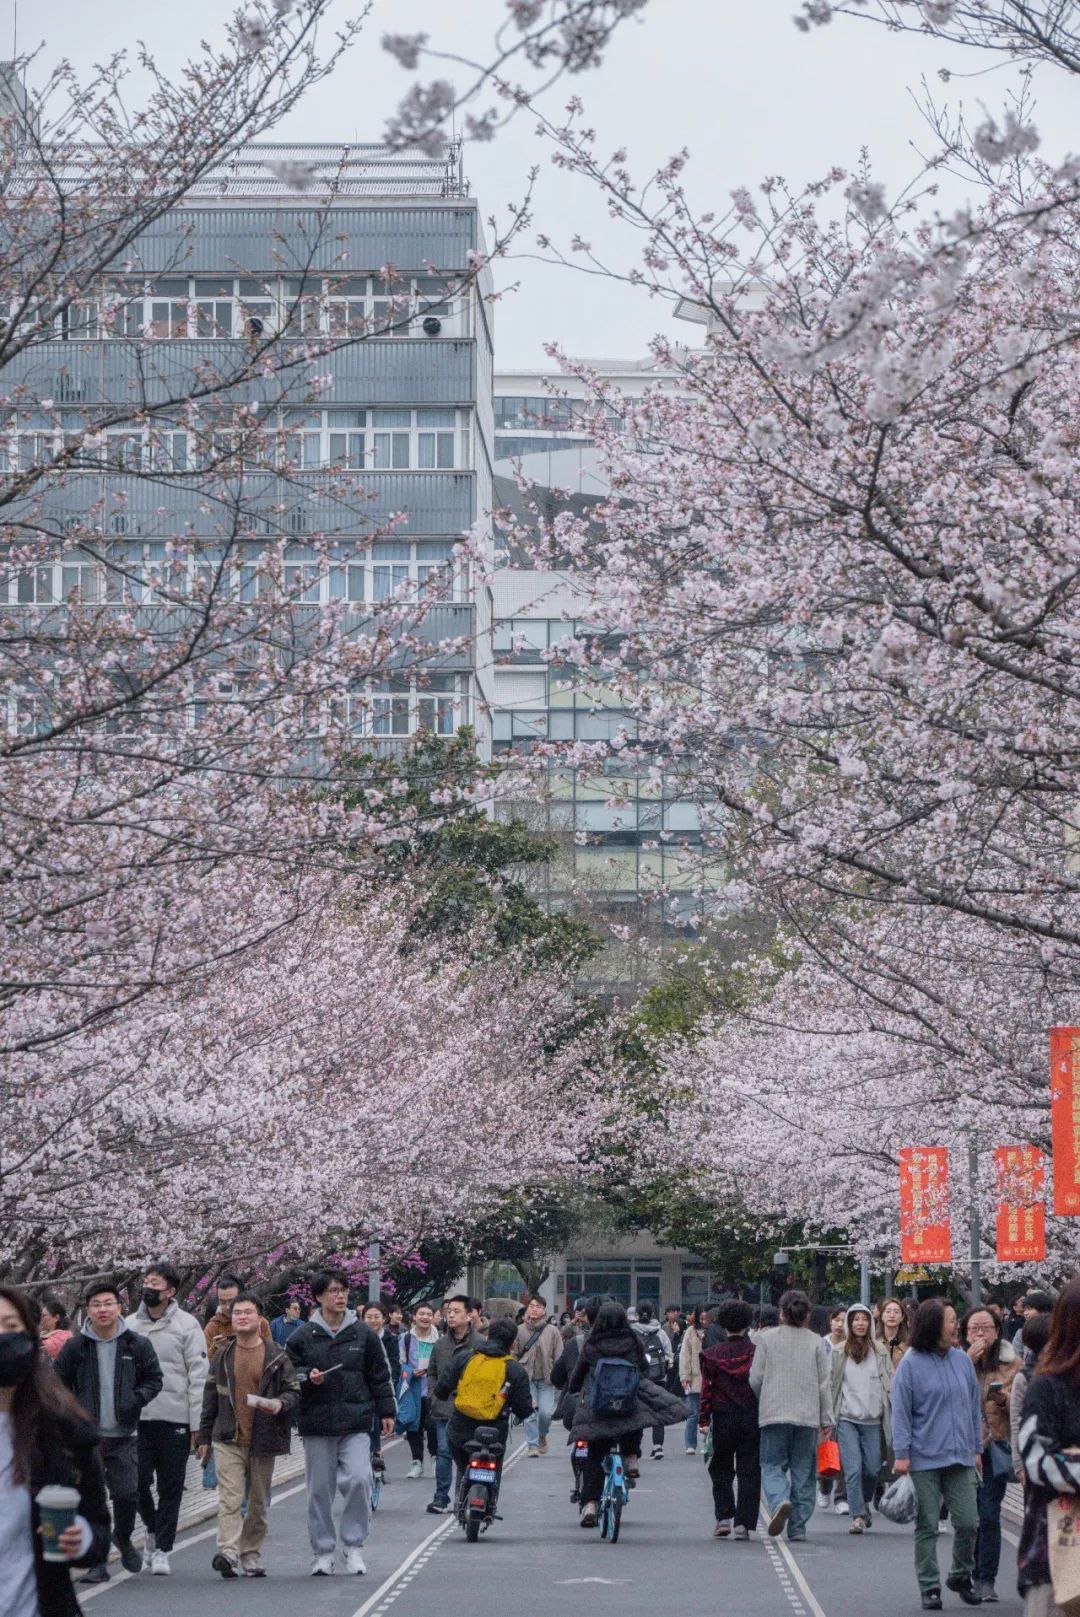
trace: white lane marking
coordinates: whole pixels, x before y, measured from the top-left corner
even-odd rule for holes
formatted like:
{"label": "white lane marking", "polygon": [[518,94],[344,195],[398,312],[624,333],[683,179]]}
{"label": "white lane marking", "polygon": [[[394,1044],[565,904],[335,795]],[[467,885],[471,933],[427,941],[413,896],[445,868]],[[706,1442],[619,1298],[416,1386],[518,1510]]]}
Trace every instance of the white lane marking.
{"label": "white lane marking", "polygon": [[[111,1573],[110,1583],[87,1587],[78,1586],[78,1597],[82,1603],[106,1594],[123,1582],[135,1577],[144,1576],[140,1573],[132,1574],[122,1569]],[[172,1554],[216,1536],[217,1528],[216,1524],[198,1533],[184,1537],[183,1542],[175,1542]],[[304,1491],[306,1486],[306,1482],[300,1482],[274,1495],[272,1503],[275,1504]]]}
{"label": "white lane marking", "polygon": [[[388,1608],[407,1582],[407,1573],[419,1571],[428,1561],[450,1530],[458,1525],[456,1517],[452,1513],[410,1552],[400,1564],[361,1606],[357,1608],[351,1617],[368,1617],[377,1611],[381,1613]],[[503,1469],[504,1475],[526,1452],[527,1445],[523,1444],[508,1458]]]}
{"label": "white lane marking", "polygon": [[[826,1617],[826,1613],[818,1602],[789,1547],[780,1536],[770,1537],[766,1532],[768,1519],[763,1508],[759,1521],[759,1533],[773,1568],[796,1617],[805,1617],[808,1611],[811,1617]],[[792,1579],[801,1593],[802,1599],[792,1586]]]}

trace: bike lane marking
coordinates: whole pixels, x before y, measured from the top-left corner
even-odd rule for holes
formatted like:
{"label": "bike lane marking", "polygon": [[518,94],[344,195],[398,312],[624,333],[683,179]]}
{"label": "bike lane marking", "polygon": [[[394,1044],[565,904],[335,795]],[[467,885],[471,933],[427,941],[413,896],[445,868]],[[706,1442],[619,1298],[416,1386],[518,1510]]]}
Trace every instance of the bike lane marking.
{"label": "bike lane marking", "polygon": [[[382,1584],[357,1608],[351,1617],[381,1617],[390,1607],[399,1594],[403,1592],[428,1562],[450,1531],[459,1525],[456,1516],[452,1514],[420,1542],[384,1580]],[[527,1445],[523,1444],[508,1458],[503,1468],[503,1477],[526,1453]]]}

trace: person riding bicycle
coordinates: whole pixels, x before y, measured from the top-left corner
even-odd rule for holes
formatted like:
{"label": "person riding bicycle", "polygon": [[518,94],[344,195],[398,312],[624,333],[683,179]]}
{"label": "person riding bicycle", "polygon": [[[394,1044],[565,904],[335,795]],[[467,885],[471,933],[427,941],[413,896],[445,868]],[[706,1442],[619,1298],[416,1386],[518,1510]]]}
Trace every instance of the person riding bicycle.
{"label": "person riding bicycle", "polygon": [[[515,1320],[497,1319],[491,1323],[487,1339],[474,1339],[456,1354],[439,1375],[434,1397],[453,1401],[447,1435],[456,1469],[459,1490],[470,1460],[466,1448],[479,1427],[494,1428],[504,1451],[508,1440],[510,1413],[523,1420],[534,1412],[528,1373],[510,1356],[518,1333]],[[503,1458],[500,1454],[496,1475],[496,1491],[501,1480]],[[494,1362],[501,1363],[501,1378]]]}
{"label": "person riding bicycle", "polygon": [[[572,1443],[585,1439],[590,1447],[583,1469],[581,1527],[594,1528],[604,1480],[604,1459],[616,1443],[620,1443],[628,1479],[638,1477],[643,1431],[646,1426],[679,1424],[689,1418],[688,1406],[668,1392],[661,1382],[648,1380],[646,1356],[640,1335],[632,1330],[625,1308],[619,1302],[604,1300],[567,1383],[567,1393],[581,1393],[570,1434]],[[618,1379],[624,1383],[618,1398],[626,1405],[619,1413],[610,1413],[605,1406],[617,1400],[606,1395],[605,1387]],[[613,1361],[622,1361],[638,1378],[622,1376]]]}

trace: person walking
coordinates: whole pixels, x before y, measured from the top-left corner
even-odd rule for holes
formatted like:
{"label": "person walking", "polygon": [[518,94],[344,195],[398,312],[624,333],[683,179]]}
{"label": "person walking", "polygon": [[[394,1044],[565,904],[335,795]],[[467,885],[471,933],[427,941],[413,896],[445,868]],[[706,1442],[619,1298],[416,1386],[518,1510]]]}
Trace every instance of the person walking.
{"label": "person walking", "polygon": [[302,1306],[298,1297],[290,1296],[286,1300],[283,1312],[270,1322],[271,1339],[280,1347],[284,1347],[292,1333],[302,1324]]}
{"label": "person walking", "polygon": [[40,1337],[41,1345],[50,1359],[54,1361],[61,1349],[73,1334],[64,1301],[55,1291],[45,1291],[40,1300],[41,1315],[40,1326]]}
{"label": "person walking", "polygon": [[[652,1303],[645,1301],[639,1305],[631,1327],[641,1338],[645,1352],[646,1374],[649,1381],[667,1387],[675,1364],[674,1353],[670,1339],[657,1320]],[[651,1459],[662,1460],[665,1428],[663,1423],[655,1423],[651,1433]]]}
{"label": "person walking", "polygon": [[830,1357],[830,1388],[850,1516],[849,1534],[861,1534],[871,1526],[871,1505],[882,1462],[882,1427],[891,1425],[891,1363],[887,1351],[874,1340],[871,1310],[862,1303],[850,1306],[845,1315],[846,1334],[844,1345],[834,1349]]}
{"label": "person walking", "polygon": [[978,1529],[975,1554],[975,1586],[984,1602],[996,1602],[998,1598],[995,1587],[1001,1553],[1001,1513],[1006,1487],[1013,1471],[1010,1439],[1009,1410],[1011,1385],[1020,1367],[1020,1357],[1003,1337],[998,1310],[992,1306],[970,1310],[964,1322],[964,1340],[978,1380],[982,1412],[982,1460],[977,1491]]}
{"label": "person walking", "polygon": [[982,1410],[978,1381],[972,1360],[958,1345],[956,1311],[939,1297],[922,1302],[916,1312],[909,1349],[895,1372],[892,1385],[892,1412],[894,1471],[899,1475],[910,1473],[916,1490],[915,1563],[923,1610],[942,1610],[937,1544],[942,1502],[946,1505],[953,1528],[952,1566],[945,1583],[967,1605],[982,1603],[974,1584],[975,1545],[978,1526],[977,1469],[983,1449]]}
{"label": "person walking", "polygon": [[[527,1369],[512,1356],[519,1329],[512,1320],[500,1319],[491,1322],[486,1337],[480,1336],[470,1310],[466,1315],[469,1334],[467,1345],[457,1349],[436,1373],[433,1366],[432,1394],[441,1403],[450,1405],[451,1411],[447,1426],[459,1497],[468,1468],[469,1456],[466,1448],[479,1427],[492,1428],[502,1451],[496,1458],[495,1488],[497,1493],[501,1480],[511,1414],[523,1422],[528,1421],[533,1405]],[[464,1402],[470,1363],[479,1357],[480,1361],[499,1360],[503,1365],[502,1406],[499,1414],[477,1418],[459,1406],[459,1395]]]}
{"label": "person walking", "polygon": [[1061,1608],[1054,1603],[1049,1558],[1047,1511],[1059,1496],[1080,1496],[1080,1278],[1073,1278],[1061,1289],[1050,1318],[1050,1334],[1031,1378],[1021,1411],[1019,1445],[1027,1481],[1018,1557],[1018,1590],[1024,1601],[1023,1617],[1063,1617]]}
{"label": "person walking", "polygon": [[768,1533],[776,1537],[786,1527],[789,1541],[803,1542],[815,1502],[816,1453],[819,1436],[831,1432],[834,1424],[829,1377],[829,1361],[821,1338],[808,1327],[810,1304],[805,1292],[790,1290],[780,1298],[780,1324],[758,1331],[749,1382],[759,1401],[761,1474],[769,1515]]}
{"label": "person walking", "polygon": [[696,1455],[702,1382],[701,1359],[705,1333],[704,1310],[696,1306],[682,1332],[678,1352],[678,1377],[683,1396],[690,1410],[684,1433],[684,1447],[686,1455]]}
{"label": "person walking", "polygon": [[[588,1441],[588,1454],[583,1467],[580,1524],[583,1528],[595,1528],[598,1504],[604,1481],[603,1461],[615,1443],[619,1442],[628,1478],[638,1478],[644,1427],[682,1423],[688,1414],[686,1405],[672,1396],[662,1382],[649,1378],[643,1336],[631,1326],[625,1307],[610,1298],[602,1303],[567,1382],[567,1393],[579,1394],[569,1442]],[[601,1360],[621,1359],[639,1375],[635,1400],[630,1409],[619,1415],[600,1413],[594,1408],[593,1393],[602,1379]]]}
{"label": "person walking", "polygon": [[1013,1379],[1010,1390],[1010,1443],[1014,1474],[1022,1487],[1027,1488],[1027,1479],[1019,1446],[1019,1434],[1023,1404],[1033,1374],[1049,1339],[1052,1315],[1037,1314],[1025,1322],[1021,1335],[1023,1354],[1019,1369]]}
{"label": "person walking", "polygon": [[426,1508],[429,1514],[443,1514],[451,1510],[451,1491],[453,1479],[453,1459],[449,1434],[449,1424],[453,1411],[453,1399],[438,1395],[437,1385],[445,1376],[456,1357],[474,1351],[485,1339],[475,1327],[469,1298],[464,1294],[458,1294],[445,1301],[447,1329],[436,1345],[429,1361],[428,1381],[430,1389],[430,1434],[435,1440],[435,1481],[433,1497]]}
{"label": "person walking", "polygon": [[551,1379],[552,1368],[562,1349],[562,1339],[557,1326],[548,1320],[546,1304],[538,1294],[533,1294],[527,1302],[524,1320],[518,1328],[514,1344],[514,1357],[526,1372],[533,1409],[523,1424],[528,1458],[539,1457],[548,1452],[548,1437],[556,1400],[556,1392]]}
{"label": "person walking", "polygon": [[[218,1277],[216,1289],[216,1310],[204,1326],[205,1343],[209,1360],[228,1337],[232,1335],[231,1318],[232,1303],[242,1290],[242,1283],[236,1275],[227,1273]],[[260,1332],[265,1342],[270,1343],[273,1339],[268,1321],[260,1313]]]}
{"label": "person walking", "polygon": [[[827,1355],[831,1358],[832,1354],[843,1347],[846,1340],[846,1305],[828,1305],[825,1310],[823,1344]],[[835,1515],[849,1515],[844,1474],[842,1469],[836,1477],[818,1478],[818,1503],[825,1509],[832,1500]]]}
{"label": "person walking", "polygon": [[734,1299],[719,1306],[716,1315],[725,1332],[724,1339],[703,1351],[701,1359],[700,1431],[712,1430],[713,1452],[709,1462],[715,1517],[714,1537],[727,1538],[734,1528],[734,1539],[746,1541],[756,1528],[760,1504],[761,1479],[758,1401],[749,1381],[756,1350],[748,1335],[754,1314],[749,1304]]}
{"label": "person walking", "polygon": [[[435,1312],[429,1303],[419,1303],[413,1311],[412,1324],[401,1341],[401,1372],[405,1384],[416,1383],[420,1396],[420,1417],[418,1426],[404,1434],[412,1457],[407,1476],[411,1481],[423,1477],[425,1440],[432,1456],[437,1457],[436,1441],[429,1429],[430,1414],[429,1369],[431,1358],[443,1334],[435,1323]],[[470,1299],[464,1297],[466,1316],[471,1311]]]}
{"label": "person walking", "polygon": [[[364,1323],[378,1338],[385,1354],[392,1387],[397,1388],[400,1381],[400,1350],[398,1338],[388,1331],[386,1313],[382,1304],[371,1300],[364,1308],[362,1316]],[[385,1461],[382,1455],[381,1417],[375,1412],[372,1417],[370,1430],[371,1442],[372,1468],[374,1473],[385,1473]]]}
{"label": "person walking", "polygon": [[213,1445],[219,1496],[217,1546],[211,1565],[225,1579],[266,1576],[260,1556],[268,1525],[268,1505],[276,1456],[290,1452],[290,1417],[300,1400],[297,1373],[285,1349],[273,1342],[268,1347],[260,1332],[261,1310],[256,1296],[241,1292],[231,1304],[232,1331],[215,1353],[203,1390],[197,1436],[199,1457],[204,1459]]}
{"label": "person walking", "polygon": [[[42,1343],[28,1297],[17,1289],[0,1284],[0,1600],[5,1617],[78,1617],[80,1610],[71,1579],[71,1568],[102,1564],[108,1555],[110,1520],[97,1432],[83,1409],[57,1378]],[[64,1561],[45,1561],[38,1492],[47,1485],[76,1489],[78,1500],[74,1521],[57,1538]]]}
{"label": "person walking", "polygon": [[138,1484],[138,1509],[146,1531],[142,1567],[155,1575],[168,1575],[185,1483],[187,1463],[199,1425],[208,1364],[203,1330],[195,1316],[179,1308],[176,1298],[180,1275],[169,1263],[158,1263],[145,1271],[139,1308],[127,1319],[128,1329],[152,1343],[164,1381],[161,1392],[142,1409],[137,1432]]}
{"label": "person walking", "polygon": [[379,1340],[348,1305],[348,1281],[342,1272],[328,1269],[315,1276],[310,1286],[317,1305],[308,1321],[289,1337],[286,1350],[296,1369],[301,1389],[296,1427],[303,1441],[308,1502],[307,1516],[312,1555],[311,1575],[331,1575],[337,1538],[332,1513],[336,1490],[343,1495],[340,1534],[346,1572],[359,1575],[367,1571],[361,1550],[369,1531],[372,1476],[370,1449],[371,1418],[378,1414],[384,1439],[393,1434],[396,1401],[385,1354]]}
{"label": "person walking", "polygon": [[[138,1425],[141,1412],[163,1389],[163,1375],[152,1343],[131,1330],[122,1315],[120,1293],[112,1284],[95,1283],[86,1294],[86,1317],[81,1333],[72,1336],[54,1361],[56,1374],[98,1426],[105,1477],[112,1506],[113,1538],[125,1570],[133,1575],[142,1569],[142,1556],[132,1543],[138,1496]],[[106,1553],[83,1574],[79,1581],[90,1585],[110,1581]]]}
{"label": "person walking", "polygon": [[1053,1297],[1049,1293],[1042,1291],[1032,1291],[1025,1294],[1021,1302],[1022,1322],[1019,1328],[1013,1331],[1011,1344],[1019,1356],[1022,1349],[1022,1335],[1023,1323],[1037,1314],[1051,1315],[1055,1305]]}

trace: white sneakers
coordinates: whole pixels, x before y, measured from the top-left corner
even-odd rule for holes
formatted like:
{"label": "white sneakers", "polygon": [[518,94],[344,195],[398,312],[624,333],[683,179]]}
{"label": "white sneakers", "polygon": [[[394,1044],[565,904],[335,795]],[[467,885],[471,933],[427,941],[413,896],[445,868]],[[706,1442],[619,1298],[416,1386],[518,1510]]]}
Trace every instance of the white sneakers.
{"label": "white sneakers", "polygon": [[[155,1575],[170,1575],[171,1570],[169,1563],[168,1555],[165,1551],[155,1548],[152,1553],[149,1570]],[[144,1570],[146,1566],[145,1555],[144,1556]]]}
{"label": "white sneakers", "polygon": [[334,1571],[334,1559],[332,1554],[322,1554],[313,1556],[311,1571],[311,1575],[330,1576]]}
{"label": "white sneakers", "polygon": [[834,1513],[838,1515],[849,1515],[849,1506],[846,1500],[841,1500],[836,1503],[834,1507]]}
{"label": "white sneakers", "polygon": [[411,1464],[407,1473],[407,1479],[414,1480],[421,1478],[424,1473],[424,1466],[422,1460],[414,1460]]}
{"label": "white sneakers", "polygon": [[352,1574],[366,1574],[366,1565],[359,1547],[354,1546],[346,1549],[345,1554],[345,1572]]}

